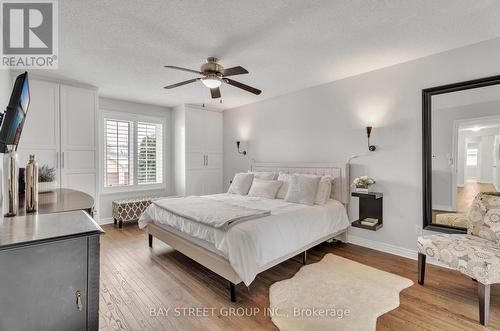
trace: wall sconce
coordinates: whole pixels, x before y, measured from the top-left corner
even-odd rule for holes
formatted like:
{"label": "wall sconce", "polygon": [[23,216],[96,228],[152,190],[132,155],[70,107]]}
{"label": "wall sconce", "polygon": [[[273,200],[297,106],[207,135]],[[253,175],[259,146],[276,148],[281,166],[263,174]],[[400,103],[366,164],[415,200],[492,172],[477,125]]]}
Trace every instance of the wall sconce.
{"label": "wall sconce", "polygon": [[368,143],[368,147],[369,151],[374,151],[376,150],[376,146],[372,145],[370,145],[370,137],[372,129],[372,127],[371,126],[367,126],[366,128]]}
{"label": "wall sconce", "polygon": [[240,151],[240,141],[236,141],[237,149],[239,154],[245,155],[248,153],[245,151]]}

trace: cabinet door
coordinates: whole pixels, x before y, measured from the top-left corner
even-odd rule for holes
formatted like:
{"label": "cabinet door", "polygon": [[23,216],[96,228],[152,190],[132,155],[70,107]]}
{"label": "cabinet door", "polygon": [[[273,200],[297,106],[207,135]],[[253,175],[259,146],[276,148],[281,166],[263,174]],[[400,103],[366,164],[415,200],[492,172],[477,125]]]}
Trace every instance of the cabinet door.
{"label": "cabinet door", "polygon": [[[87,238],[83,237],[74,239],[47,243],[0,251],[0,299],[0,330],[24,331],[37,330],[41,331],[60,330],[86,330],[87,302],[86,298],[87,270]],[[77,309],[76,300],[77,291],[81,293],[82,307],[81,311]]]}
{"label": "cabinet door", "polygon": [[222,193],[222,172],[219,170],[206,170],[204,171],[203,182],[203,194],[207,195],[214,194]]}
{"label": "cabinet door", "polygon": [[222,157],[223,154],[221,153],[217,153],[209,152],[206,157],[207,162],[206,163],[206,168],[211,169],[222,169],[223,158]]}
{"label": "cabinet door", "polygon": [[205,167],[206,161],[206,155],[201,152],[186,152],[186,165],[185,165],[187,170],[199,169],[203,169]]}
{"label": "cabinet door", "polygon": [[223,128],[222,113],[218,112],[208,111],[204,111],[204,133],[205,153],[222,153],[223,145]]}
{"label": "cabinet door", "polygon": [[69,86],[61,85],[61,150],[61,166],[62,186],[68,188],[80,190],[89,194],[94,197],[96,196],[96,177],[97,173],[96,168],[96,119],[97,97],[96,91],[87,89]]}
{"label": "cabinet door", "polygon": [[29,159],[29,154],[35,154],[39,166],[46,165],[58,169],[57,174],[57,179],[60,183],[59,172],[59,143],[60,137],[59,124],[60,120],[59,115],[59,84],[32,79],[30,82],[30,89],[31,99],[29,108],[18,147],[19,163],[20,167],[24,167]]}
{"label": "cabinet door", "polygon": [[186,108],[185,116],[185,125],[186,129],[185,136],[186,144],[185,146],[186,152],[205,152],[205,125],[206,127],[204,112],[207,111],[202,110]]}
{"label": "cabinet door", "polygon": [[186,170],[186,190],[185,195],[203,195],[205,194],[204,183],[206,179],[206,175],[204,170]]}

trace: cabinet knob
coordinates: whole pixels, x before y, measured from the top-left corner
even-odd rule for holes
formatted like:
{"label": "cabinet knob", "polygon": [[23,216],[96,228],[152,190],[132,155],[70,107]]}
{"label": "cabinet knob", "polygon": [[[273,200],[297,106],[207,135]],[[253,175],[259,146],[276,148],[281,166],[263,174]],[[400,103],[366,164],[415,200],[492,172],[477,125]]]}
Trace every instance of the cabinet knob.
{"label": "cabinet knob", "polygon": [[76,308],[78,311],[82,311],[83,309],[82,301],[81,299],[81,295],[80,291],[77,291],[76,294]]}

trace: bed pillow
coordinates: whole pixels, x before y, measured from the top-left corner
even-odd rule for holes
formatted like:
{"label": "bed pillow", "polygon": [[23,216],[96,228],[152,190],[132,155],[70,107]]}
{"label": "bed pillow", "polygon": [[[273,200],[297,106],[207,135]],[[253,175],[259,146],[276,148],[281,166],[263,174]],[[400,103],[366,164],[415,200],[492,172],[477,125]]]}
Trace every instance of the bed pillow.
{"label": "bed pillow", "polygon": [[280,188],[277,193],[276,198],[279,199],[285,199],[287,192],[288,192],[289,184],[292,175],[284,173],[279,173],[277,180],[282,182],[282,184]]}
{"label": "bed pillow", "polygon": [[254,176],[254,178],[265,180],[275,180],[277,174],[274,172],[254,172],[248,171],[248,173],[252,173]]}
{"label": "bed pillow", "polygon": [[271,199],[275,198],[278,191],[282,184],[282,182],[277,180],[265,180],[254,178],[250,189],[247,196],[254,197],[261,197]]}
{"label": "bed pillow", "polygon": [[315,204],[322,205],[327,203],[331,195],[333,178],[330,176],[322,176],[318,185],[318,188],[315,199]]}
{"label": "bed pillow", "polygon": [[237,173],[234,177],[227,193],[243,195],[247,195],[252,184],[254,177],[254,175],[250,173]]}
{"label": "bed pillow", "polygon": [[290,180],[289,185],[288,191],[285,197],[285,201],[290,202],[309,205],[314,205],[319,184],[321,177],[319,176],[314,176],[292,175]]}

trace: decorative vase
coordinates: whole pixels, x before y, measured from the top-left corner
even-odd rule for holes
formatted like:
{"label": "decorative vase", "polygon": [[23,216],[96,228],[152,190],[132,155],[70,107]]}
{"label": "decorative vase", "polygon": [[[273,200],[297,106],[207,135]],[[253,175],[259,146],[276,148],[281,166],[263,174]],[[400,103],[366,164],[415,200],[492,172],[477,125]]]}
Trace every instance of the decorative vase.
{"label": "decorative vase", "polygon": [[57,190],[57,181],[54,181],[50,182],[39,182],[38,185],[38,192],[41,193],[50,192],[55,190],[56,188]]}
{"label": "decorative vase", "polygon": [[369,186],[365,185],[356,185],[355,190],[356,192],[363,193],[368,193],[369,191]]}
{"label": "decorative vase", "polygon": [[37,211],[38,207],[38,165],[35,159],[35,155],[30,155],[28,164],[26,165],[25,172],[25,207],[26,213],[32,213]]}
{"label": "decorative vase", "polygon": [[19,208],[19,194],[18,187],[19,173],[18,158],[17,153],[15,150],[15,146],[11,145],[7,145],[7,153],[4,153],[3,158],[3,203],[2,201],[3,215],[9,217],[16,216],[18,212]]}

